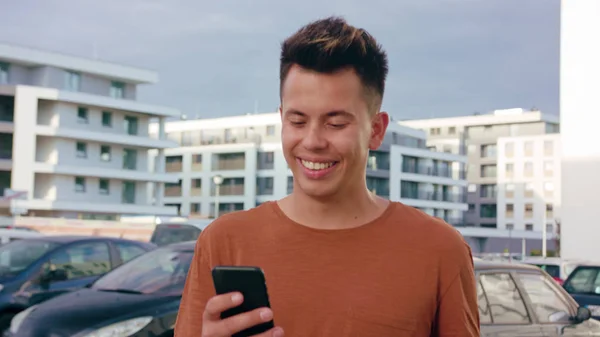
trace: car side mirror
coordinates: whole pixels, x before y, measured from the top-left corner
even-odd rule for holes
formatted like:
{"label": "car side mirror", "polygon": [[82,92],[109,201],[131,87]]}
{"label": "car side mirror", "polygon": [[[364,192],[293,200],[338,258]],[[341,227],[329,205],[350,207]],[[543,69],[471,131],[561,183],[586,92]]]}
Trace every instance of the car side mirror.
{"label": "car side mirror", "polygon": [[45,271],[41,276],[41,282],[44,283],[48,283],[54,281],[63,281],[68,279],[68,275],[66,271],[63,269],[59,269],[53,268],[51,267],[50,269]]}
{"label": "car side mirror", "polygon": [[579,308],[578,306],[576,317],[575,315],[575,320],[579,323],[586,321],[590,319],[592,315],[590,310],[589,308],[580,306]]}

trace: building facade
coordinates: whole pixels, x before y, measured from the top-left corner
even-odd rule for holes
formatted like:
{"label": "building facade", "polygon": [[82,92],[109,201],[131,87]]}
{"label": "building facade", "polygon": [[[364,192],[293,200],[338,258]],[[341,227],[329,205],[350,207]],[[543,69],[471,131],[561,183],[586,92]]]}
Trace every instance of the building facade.
{"label": "building facade", "polygon": [[[232,211],[252,208],[265,201],[280,199],[293,190],[293,178],[281,150],[281,122],[279,113],[267,113],[223,118],[168,122],[166,126],[168,138],[179,143],[180,147],[166,150],[166,171],[178,174],[179,182],[166,185],[164,199],[166,204],[178,208],[182,216],[199,217],[214,217],[217,207],[220,214]],[[391,123],[381,149],[371,152],[367,165],[367,186],[375,194],[413,206],[456,225],[464,223],[463,213],[467,208],[464,193],[466,182],[458,167],[466,161],[465,156],[428,150],[423,132]],[[216,174],[224,178],[218,194],[213,179]],[[156,133],[159,126],[151,124],[151,133]]]}
{"label": "building facade", "polygon": [[600,227],[596,220],[598,205],[598,191],[600,187],[600,149],[596,141],[600,135],[596,129],[600,119],[600,105],[598,83],[600,76],[600,48],[592,41],[597,41],[597,33],[600,29],[600,2],[593,0],[582,0],[574,1],[562,0],[561,4],[560,71],[560,107],[562,142],[562,175],[563,189],[562,198],[561,255],[566,258],[595,259],[600,255],[600,246],[597,241],[600,236]]}
{"label": "building facade", "polygon": [[[0,44],[0,192],[3,196],[0,202],[0,215],[20,214],[34,216],[113,220],[121,214],[174,214],[176,209],[162,206],[162,184],[173,181],[173,176],[164,173],[164,163],[157,159],[157,166],[151,173],[148,169],[148,150],[156,150],[161,158],[165,149],[177,145],[164,136],[165,118],[181,116],[177,109],[146,104],[136,101],[137,85],[157,83],[157,73],[136,68],[32,49]],[[162,136],[151,138],[147,130],[151,119],[155,119]],[[148,195],[148,184],[155,184],[156,197]]]}
{"label": "building facade", "polygon": [[[499,205],[499,187],[506,182],[499,175],[499,165],[505,165],[504,151],[498,151],[499,147],[512,142],[512,138],[542,136],[559,134],[559,120],[557,116],[548,115],[536,110],[528,111],[521,109],[509,109],[505,110],[497,110],[490,114],[418,120],[407,120],[399,122],[403,125],[423,130],[428,134],[428,147],[441,151],[466,155],[468,159],[466,167],[468,186],[467,192],[468,210],[465,216],[466,227],[501,229],[501,232],[485,231],[491,236],[477,238],[479,242],[473,245],[490,252],[506,251],[506,247],[511,246],[504,241],[516,239],[511,237],[515,232],[511,229],[507,231],[505,225],[510,224],[514,226],[514,222],[507,222],[499,216],[499,207],[506,207],[506,204]],[[530,239],[529,249],[541,249],[542,225],[535,227],[525,226],[519,236]],[[542,157],[536,157],[534,167],[543,166]],[[529,146],[530,141],[521,140]],[[538,146],[542,140],[533,142]],[[553,247],[553,243],[549,243],[547,247]]]}

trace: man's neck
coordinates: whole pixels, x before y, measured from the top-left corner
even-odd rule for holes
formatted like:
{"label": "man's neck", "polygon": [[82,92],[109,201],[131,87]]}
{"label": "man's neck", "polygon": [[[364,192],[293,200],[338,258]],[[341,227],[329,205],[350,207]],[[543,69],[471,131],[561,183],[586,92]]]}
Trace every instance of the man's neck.
{"label": "man's neck", "polygon": [[365,189],[351,194],[351,199],[347,195],[326,200],[319,200],[312,198],[301,192],[294,192],[288,196],[278,201],[278,205],[287,216],[294,221],[306,226],[319,229],[344,229],[358,227],[375,219],[383,213],[389,204],[389,201],[371,194],[368,190]]}

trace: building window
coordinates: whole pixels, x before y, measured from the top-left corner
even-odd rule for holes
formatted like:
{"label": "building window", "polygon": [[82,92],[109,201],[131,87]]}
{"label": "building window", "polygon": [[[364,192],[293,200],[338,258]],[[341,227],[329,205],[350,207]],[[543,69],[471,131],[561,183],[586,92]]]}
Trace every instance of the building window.
{"label": "building window", "polygon": [[534,172],[533,163],[531,162],[525,162],[523,171],[524,177],[533,177],[533,170]]}
{"label": "building window", "polygon": [[547,219],[551,219],[554,218],[553,208],[553,204],[546,204],[546,217]]}
{"label": "building window", "polygon": [[527,203],[524,208],[525,214],[525,218],[532,218],[533,216],[533,204],[531,203]]}
{"label": "building window", "polygon": [[485,218],[496,218],[497,216],[497,205],[495,204],[481,204],[480,207],[480,217]]}
{"label": "building window", "polygon": [[485,158],[495,158],[496,156],[496,144],[488,144],[486,145],[481,145],[480,157]]}
{"label": "building window", "polygon": [[524,142],[524,155],[527,157],[532,157],[534,152],[534,145],[533,141],[528,141]]}
{"label": "building window", "polygon": [[431,128],[430,131],[430,135],[440,135],[441,133],[441,129],[439,128]]}
{"label": "building window", "polygon": [[481,177],[484,178],[495,178],[497,174],[496,173],[496,165],[494,164],[490,164],[492,165],[481,165],[480,174]]}
{"label": "building window", "polygon": [[550,140],[545,140],[544,143],[544,152],[545,156],[552,156],[554,153],[554,145],[552,141]]}
{"label": "building window", "polygon": [[257,155],[257,169],[262,170],[272,170],[274,167],[274,152],[258,152]]}
{"label": "building window", "polygon": [[111,160],[111,150],[110,146],[106,145],[101,145],[100,150],[101,153],[100,156],[101,161],[107,162]]}
{"label": "building window", "polygon": [[467,189],[468,189],[469,194],[470,193],[475,193],[477,190],[477,185],[475,184],[469,184]]}
{"label": "building window", "polygon": [[513,198],[514,196],[515,185],[513,184],[506,184],[505,187],[505,197],[508,198]]}
{"label": "building window", "polygon": [[544,173],[545,177],[552,177],[554,174],[554,162],[552,161],[545,161],[544,164]]}
{"label": "building window", "polygon": [[456,134],[456,127],[449,127],[448,132],[451,136],[452,135]]}
{"label": "building window", "polygon": [[257,187],[256,189],[257,195],[273,195],[274,189],[273,191],[274,179],[273,177],[258,177],[256,179],[256,183]]}
{"label": "building window", "polygon": [[76,156],[79,158],[87,158],[87,144],[82,142],[77,142],[76,145]]}
{"label": "building window", "polygon": [[481,186],[480,193],[480,197],[483,198],[496,198],[497,192],[497,185],[493,184],[484,184],[482,185]]}
{"label": "building window", "polygon": [[513,230],[514,230],[514,224],[510,223],[507,223],[506,225],[506,229],[510,231]]}
{"label": "building window", "polygon": [[136,170],[137,166],[137,151],[132,149],[124,149],[123,156],[123,169],[134,170]]}
{"label": "building window", "polygon": [[273,125],[268,125],[266,129],[267,135],[270,136],[274,136],[275,134],[275,126]]}
{"label": "building window", "polygon": [[109,180],[107,179],[99,179],[99,193],[104,195],[108,195],[109,193]]}
{"label": "building window", "polygon": [[124,181],[122,187],[122,202],[125,204],[135,204],[136,186],[135,182],[129,181]]}
{"label": "building window", "polygon": [[508,164],[505,164],[505,174],[507,178],[512,178],[514,175],[514,164],[510,163],[506,163]]}
{"label": "building window", "polygon": [[86,124],[89,122],[88,115],[88,109],[84,107],[78,107],[78,123],[82,124]]}
{"label": "building window", "polygon": [[287,181],[287,193],[290,194],[292,193],[293,189],[293,176],[288,176]]}
{"label": "building window", "polygon": [[112,127],[112,113],[107,111],[103,111],[102,114],[102,126],[107,127]]}
{"label": "building window", "polygon": [[9,64],[5,62],[0,62],[0,84],[8,84],[9,82],[9,73],[8,75],[9,69]]}
{"label": "building window", "polygon": [[191,203],[190,207],[192,215],[193,214],[201,214],[201,203]]}
{"label": "building window", "polygon": [[76,91],[74,92],[80,91],[80,88],[81,76],[79,73],[71,71],[66,71],[65,78],[65,90],[72,91]]}
{"label": "building window", "polygon": [[514,214],[514,205],[512,204],[506,204],[505,212],[506,214],[506,218],[513,218]]}
{"label": "building window", "polygon": [[514,143],[510,142],[509,143],[505,143],[505,157],[513,157],[514,155]]}
{"label": "building window", "polygon": [[468,212],[472,213],[475,212],[475,204],[468,204]]}
{"label": "building window", "polygon": [[125,97],[125,84],[121,82],[116,81],[112,81],[110,89],[110,97],[114,98],[121,99]]}
{"label": "building window", "polygon": [[137,135],[138,133],[138,117],[126,116],[124,118],[124,130],[126,134],[131,135]]}
{"label": "building window", "polygon": [[533,231],[533,224],[525,224],[525,230],[528,231]]}
{"label": "building window", "polygon": [[525,190],[524,194],[525,198],[533,198],[534,196],[534,184],[532,183],[526,183],[525,186]]}
{"label": "building window", "polygon": [[75,191],[79,193],[84,193],[86,189],[85,182],[85,178],[83,177],[75,177]]}

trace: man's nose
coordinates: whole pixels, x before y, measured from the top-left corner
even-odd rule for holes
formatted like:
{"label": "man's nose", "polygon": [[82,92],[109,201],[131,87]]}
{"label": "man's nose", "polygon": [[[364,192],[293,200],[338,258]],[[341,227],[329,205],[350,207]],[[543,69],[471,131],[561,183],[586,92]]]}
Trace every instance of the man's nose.
{"label": "man's nose", "polygon": [[325,131],[321,126],[317,125],[313,125],[309,127],[307,134],[306,133],[302,142],[304,147],[308,150],[321,150],[327,147],[327,141],[325,135]]}

